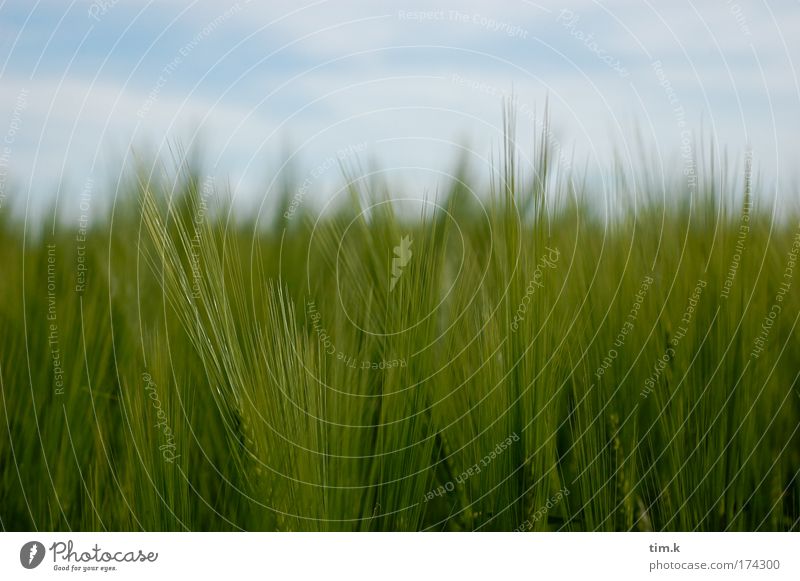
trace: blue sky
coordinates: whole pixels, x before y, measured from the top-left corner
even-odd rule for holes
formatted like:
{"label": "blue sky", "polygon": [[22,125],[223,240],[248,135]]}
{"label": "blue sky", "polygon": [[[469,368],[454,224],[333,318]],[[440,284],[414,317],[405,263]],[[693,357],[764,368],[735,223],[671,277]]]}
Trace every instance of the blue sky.
{"label": "blue sky", "polygon": [[[800,143],[800,94],[796,63],[800,53],[800,3],[718,0],[662,2],[641,1],[503,2],[272,1],[263,2],[108,0],[15,0],[0,2],[0,134],[5,136],[0,175],[4,198],[34,205],[58,195],[65,211],[78,203],[81,187],[90,178],[103,183],[117,176],[133,150],[145,158],[180,146],[200,149],[215,180],[230,183],[240,197],[264,198],[284,159],[291,158],[292,173],[301,181],[338,153],[374,164],[414,193],[435,191],[465,143],[479,168],[501,141],[501,99],[513,91],[517,102],[521,151],[529,155],[535,119],[549,98],[555,145],[593,172],[607,171],[614,154],[634,165],[644,154],[680,171],[680,146],[688,130],[693,139],[713,137],[739,165],[749,144],[758,171],[781,192],[798,183],[796,157]],[[335,186],[338,171],[326,169],[315,176],[320,200]]]}

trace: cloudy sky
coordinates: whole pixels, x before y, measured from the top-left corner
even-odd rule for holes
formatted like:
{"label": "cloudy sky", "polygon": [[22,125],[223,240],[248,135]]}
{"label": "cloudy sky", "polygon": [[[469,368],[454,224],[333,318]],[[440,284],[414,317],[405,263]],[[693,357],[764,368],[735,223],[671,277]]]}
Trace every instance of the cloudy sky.
{"label": "cloudy sky", "polygon": [[513,92],[516,102],[519,140],[526,155],[548,98],[553,127],[552,144],[564,152],[562,160],[600,173],[614,156],[632,165],[644,157],[679,168],[682,143],[712,137],[736,164],[751,146],[757,170],[781,192],[796,186],[800,120],[800,92],[796,63],[800,54],[800,1],[718,0],[659,2],[639,0],[549,2],[405,1],[284,1],[0,0],[0,185],[5,207],[58,198],[65,209],[78,203],[81,187],[89,178],[103,184],[117,176],[133,154],[148,159],[181,148],[201,152],[208,171],[243,196],[264,197],[271,181],[289,171],[300,182],[312,176],[321,190],[337,178],[336,156],[374,165],[415,191],[436,189],[464,145],[478,168],[500,144],[502,99]]}

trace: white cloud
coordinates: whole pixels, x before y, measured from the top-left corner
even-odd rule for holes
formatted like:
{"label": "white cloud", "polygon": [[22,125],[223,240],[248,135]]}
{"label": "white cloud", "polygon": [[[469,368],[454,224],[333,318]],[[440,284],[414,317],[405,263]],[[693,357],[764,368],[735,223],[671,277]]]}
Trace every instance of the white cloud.
{"label": "white cloud", "polygon": [[[301,4],[287,0],[244,4],[241,10],[225,21],[192,57],[191,68],[203,74],[204,59],[213,61],[254,32],[245,49],[252,60],[280,51],[232,87],[209,80],[190,96],[184,68],[161,87],[143,119],[137,117],[171,52],[160,59],[159,70],[150,71],[151,83],[124,88],[108,74],[92,86],[85,75],[68,74],[59,88],[61,74],[39,75],[32,83],[15,63],[39,56],[12,53],[0,87],[3,115],[22,85],[30,88],[29,106],[24,116],[24,137],[15,145],[14,162],[18,175],[33,176],[33,183],[45,189],[65,175],[87,173],[95,156],[100,167],[115,163],[132,144],[150,143],[157,146],[169,140],[188,141],[198,127],[212,159],[221,155],[220,169],[253,181],[264,174],[264,160],[276,157],[287,137],[300,146],[310,165],[339,148],[366,140],[387,167],[423,163],[441,170],[456,150],[445,142],[467,135],[485,153],[498,142],[501,94],[513,89],[529,111],[550,95],[554,124],[564,146],[574,144],[580,154],[607,160],[618,145],[631,138],[637,122],[655,126],[654,145],[677,149],[678,139],[672,108],[635,36],[653,58],[659,58],[692,123],[713,118],[719,141],[741,151],[745,126],[765,165],[795,173],[790,157],[797,148],[798,85],[792,68],[800,43],[791,33],[800,26],[798,5],[776,5],[777,25],[764,4],[754,1],[695,3],[704,25],[687,2],[649,5],[638,0],[542,2],[543,9],[522,1],[491,5],[476,0],[444,1],[435,6],[446,14],[421,21],[399,16],[399,12],[430,11],[429,3],[327,1]],[[593,34],[599,46],[622,62],[632,74],[624,79],[603,63],[587,42],[577,39],[556,19],[563,5],[580,16],[580,30]],[[196,2],[180,23],[189,38],[228,8],[210,0]],[[146,1],[117,3],[102,24],[107,27],[123,11],[137,11]],[[218,71],[237,71],[248,66],[235,51],[218,65]],[[140,54],[113,55],[109,68],[122,80],[130,73],[112,59],[136,62]],[[144,15],[144,25],[159,27],[160,1]],[[452,16],[449,11],[492,18],[495,25]],[[457,49],[385,49],[402,45],[443,45]],[[260,106],[261,99],[294,75],[298,77]],[[353,53],[361,53],[314,70],[321,62]],[[750,53],[749,41],[753,41],[762,70]],[[514,25],[527,34],[503,34]],[[391,136],[424,140],[380,141]],[[477,84],[453,82],[453,75]],[[47,11],[62,4],[49,0]],[[158,56],[159,45],[148,47]]]}

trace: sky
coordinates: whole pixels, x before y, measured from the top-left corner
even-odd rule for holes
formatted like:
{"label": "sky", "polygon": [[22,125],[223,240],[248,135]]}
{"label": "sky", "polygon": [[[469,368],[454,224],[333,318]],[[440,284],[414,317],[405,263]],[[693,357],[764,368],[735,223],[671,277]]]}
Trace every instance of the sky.
{"label": "sky", "polygon": [[473,167],[486,170],[502,143],[502,102],[513,94],[522,166],[527,165],[547,101],[551,120],[549,139],[560,166],[602,176],[614,161],[633,168],[645,157],[666,173],[681,170],[684,149],[713,141],[732,167],[740,167],[748,150],[770,196],[797,190],[797,154],[800,143],[800,85],[796,71],[800,50],[800,1],[715,0],[658,2],[642,0],[548,2],[406,1],[295,1],[0,0],[0,211],[34,210],[56,200],[66,214],[80,205],[82,192],[91,189],[95,198],[113,199],[115,179],[136,160],[173,159],[185,150],[199,157],[209,178],[230,188],[239,200],[262,201],[288,178],[315,191],[317,204],[326,201],[340,180],[338,161],[377,172],[414,196],[425,196],[445,184],[458,156],[467,155]]}

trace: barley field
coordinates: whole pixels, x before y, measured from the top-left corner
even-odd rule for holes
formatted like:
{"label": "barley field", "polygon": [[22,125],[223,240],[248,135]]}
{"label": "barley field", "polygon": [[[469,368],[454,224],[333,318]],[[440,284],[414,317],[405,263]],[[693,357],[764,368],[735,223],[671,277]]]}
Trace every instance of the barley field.
{"label": "barley field", "polygon": [[714,167],[709,145],[687,171],[663,176],[647,167],[635,175],[613,167],[614,183],[601,185],[560,167],[542,134],[531,162],[519,160],[511,124],[488,181],[474,176],[465,158],[437,190],[408,205],[392,186],[343,168],[339,201],[323,213],[296,199],[297,184],[284,183],[263,212],[237,212],[231,191],[189,161],[159,164],[125,177],[118,192],[92,192],[115,198],[105,215],[63,220],[56,208],[23,221],[0,213],[0,387],[4,436],[0,440],[0,524],[4,530],[83,531],[261,530],[266,531],[800,531],[800,334],[800,213],[788,203],[798,192],[781,192],[782,203],[753,176],[749,160]]}

